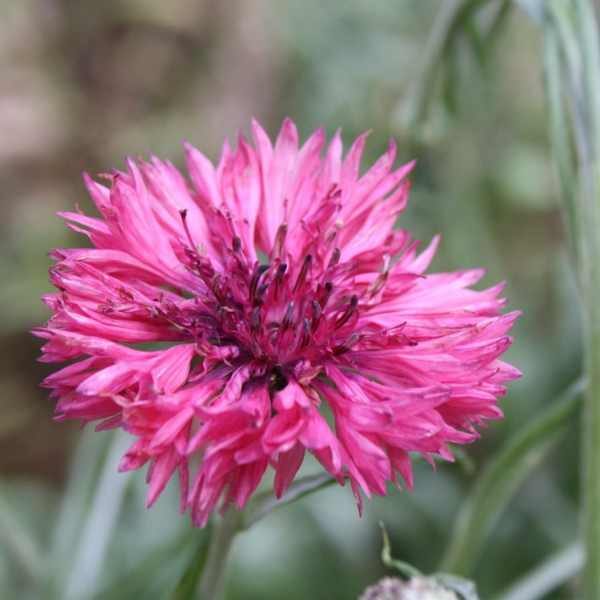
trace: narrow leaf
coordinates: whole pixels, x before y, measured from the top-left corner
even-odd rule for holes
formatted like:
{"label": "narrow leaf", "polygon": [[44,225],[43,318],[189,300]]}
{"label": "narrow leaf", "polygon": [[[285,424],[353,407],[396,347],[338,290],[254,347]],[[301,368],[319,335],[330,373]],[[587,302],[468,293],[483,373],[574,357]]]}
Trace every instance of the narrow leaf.
{"label": "narrow leaf", "polygon": [[172,596],[171,600],[194,600],[197,596],[197,589],[207,558],[209,546],[209,541],[211,538],[211,526],[209,525],[206,530],[198,538],[195,549],[189,562]]}
{"label": "narrow leaf", "polygon": [[527,13],[532,20],[538,24],[542,24],[544,17],[545,6],[546,0],[514,0],[517,5],[526,13]]}
{"label": "narrow leaf", "polygon": [[244,515],[243,530],[248,528],[274,510],[282,506],[286,505],[311,493],[327,487],[335,482],[335,479],[326,473],[315,475],[307,476],[296,481],[290,486],[280,500],[276,499],[271,491],[265,492],[257,496],[248,507]]}
{"label": "narrow leaf", "polygon": [[112,440],[94,494],[92,503],[86,517],[78,542],[72,549],[72,554],[70,574],[62,597],[68,600],[83,600],[94,596],[99,585],[102,568],[108,546],[117,521],[125,491],[130,478],[125,474],[118,472],[118,464],[130,441],[125,433],[118,431],[112,435]]}
{"label": "narrow leaf", "polygon": [[34,580],[38,578],[45,561],[39,541],[35,539],[31,532],[22,521],[22,517],[4,497],[0,496],[0,545],[9,551],[22,572]]}
{"label": "narrow leaf", "polygon": [[[189,529],[174,537],[174,538],[153,547],[128,572],[108,582],[96,598],[100,600],[112,600],[116,598],[131,598],[148,593],[152,590],[156,590],[157,584],[156,573],[168,571],[177,566],[176,562],[181,562],[181,554],[188,554],[192,545],[192,536],[197,536],[199,532]],[[172,582],[169,587],[172,589]]]}
{"label": "narrow leaf", "polygon": [[510,500],[528,474],[537,467],[564,430],[569,419],[578,407],[581,394],[584,388],[584,382],[580,380],[573,384],[565,391],[562,399],[552,404],[545,412],[510,439],[483,472],[457,518],[443,565],[442,571],[460,574],[469,574],[482,548],[485,539]]}
{"label": "narrow leaf", "polygon": [[570,135],[567,123],[562,90],[562,79],[558,36],[553,28],[549,27],[544,36],[544,67],[546,94],[548,106],[549,126],[551,146],[566,214],[566,219],[573,255],[577,257],[577,247],[578,233],[575,197],[577,184],[574,169],[574,160]]}
{"label": "narrow leaf", "polygon": [[582,569],[584,561],[584,552],[581,544],[575,543],[559,551],[516,582],[495,600],[535,600],[546,598],[548,594],[572,578]]}

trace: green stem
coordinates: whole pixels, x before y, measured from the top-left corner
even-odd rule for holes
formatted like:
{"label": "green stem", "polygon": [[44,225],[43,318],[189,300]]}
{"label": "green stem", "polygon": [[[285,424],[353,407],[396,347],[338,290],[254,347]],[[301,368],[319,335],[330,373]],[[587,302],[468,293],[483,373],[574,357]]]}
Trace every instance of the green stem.
{"label": "green stem", "polygon": [[42,553],[39,545],[37,541],[28,529],[22,525],[21,520],[16,512],[10,504],[0,495],[0,542],[3,548],[13,555],[19,566],[28,577],[35,581],[40,575],[42,570],[45,565],[45,558]]}
{"label": "green stem", "polygon": [[253,525],[276,509],[289,504],[307,495],[331,485],[336,480],[326,473],[303,477],[292,483],[281,499],[275,499],[271,491],[258,494],[242,512],[229,507],[222,520],[214,523],[211,529],[210,540],[206,545],[203,540],[190,560],[175,590],[172,600],[189,600],[194,596],[198,581],[200,581],[199,589],[200,597],[204,600],[219,600],[223,587],[223,577],[230,548],[235,536]]}
{"label": "green stem", "polygon": [[228,508],[220,522],[214,524],[208,554],[201,578],[198,598],[204,600],[219,600],[222,596],[223,592],[225,568],[227,563],[227,559],[235,536],[239,529],[241,521],[241,514],[233,508]]}
{"label": "green stem", "polygon": [[[546,68],[554,150],[566,205],[572,217],[571,231],[577,236],[576,258],[581,289],[584,339],[584,370],[588,383],[584,399],[583,424],[583,460],[582,483],[583,505],[582,532],[586,556],[583,583],[585,600],[600,599],[600,168],[600,46],[597,20],[591,0],[549,0],[545,6],[544,32],[546,39]],[[564,111],[563,98],[568,100],[571,139],[575,149],[576,169],[571,169],[570,140],[564,130],[566,119],[560,113]]]}
{"label": "green stem", "polygon": [[584,385],[584,381],[577,381],[565,391],[561,400],[553,403],[536,419],[526,425],[514,435],[496,455],[482,473],[456,519],[449,546],[441,567],[442,571],[463,575],[470,574],[483,547],[485,539],[510,500],[523,481],[540,463],[565,429],[569,418],[576,410]]}
{"label": "green stem", "polygon": [[584,353],[584,367],[588,383],[584,401],[583,456],[583,533],[586,552],[586,563],[584,571],[584,595],[587,600],[600,599],[600,178],[598,166],[600,155],[600,64],[597,20],[589,0],[574,0],[574,27],[580,47],[582,68],[580,91],[581,106],[578,147],[580,170],[580,182],[578,203],[579,229],[581,247],[580,268],[583,302],[585,342]]}
{"label": "green stem", "polygon": [[587,296],[587,313],[585,355],[585,368],[590,384],[584,399],[583,448],[583,533],[587,557],[584,578],[585,599],[590,600],[600,598],[600,299],[600,251],[595,256],[595,264],[591,271]]}
{"label": "green stem", "polygon": [[[426,118],[430,107],[431,101],[435,96],[434,90],[441,67],[448,58],[459,33],[464,32],[468,29],[467,25],[472,16],[485,5],[489,4],[489,0],[445,0],[441,4],[426,44],[422,62],[419,71],[419,75],[410,91],[401,117],[404,123],[413,129],[422,124]],[[485,33],[493,37],[496,27],[500,26],[510,7],[510,2],[504,2],[492,20],[490,29]]]}
{"label": "green stem", "polygon": [[335,479],[327,473],[321,473],[321,474],[306,476],[294,482],[280,499],[275,498],[272,492],[268,491],[258,495],[245,510],[243,518],[242,528],[247,529],[276,509],[289,504],[307,495],[336,483]]}
{"label": "green stem", "polygon": [[391,552],[391,547],[388,534],[383,522],[379,523],[382,533],[383,545],[382,547],[381,558],[384,565],[389,568],[397,570],[404,578],[409,579],[416,577],[423,577],[422,573],[417,569],[408,563],[393,558]]}
{"label": "green stem", "polygon": [[463,14],[468,12],[477,4],[478,0],[446,0],[442,5],[437,15],[430,35],[427,42],[419,76],[410,91],[403,118],[410,127],[415,127],[421,124],[428,112],[430,100],[433,96],[433,90],[440,65],[448,51],[459,23]]}

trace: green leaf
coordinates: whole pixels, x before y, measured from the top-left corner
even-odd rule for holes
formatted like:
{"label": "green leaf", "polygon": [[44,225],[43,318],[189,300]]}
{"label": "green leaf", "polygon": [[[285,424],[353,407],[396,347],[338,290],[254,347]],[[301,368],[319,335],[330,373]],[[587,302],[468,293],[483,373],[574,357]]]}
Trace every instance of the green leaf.
{"label": "green leaf", "polygon": [[64,584],[72,569],[73,551],[77,544],[80,533],[84,526],[86,515],[92,502],[97,479],[100,475],[108,451],[111,435],[98,435],[91,431],[84,431],[80,437],[70,467],[67,485],[53,527],[44,585],[49,597],[57,597],[62,599]]}
{"label": "green leaf", "polygon": [[[507,21],[513,5],[512,0],[503,0],[503,1],[494,15],[491,21],[487,24],[486,39],[487,44],[493,45]],[[488,47],[486,44],[486,52],[488,52]]]}
{"label": "green leaf", "polygon": [[544,36],[544,69],[546,94],[548,106],[549,126],[551,146],[565,209],[565,218],[570,235],[569,236],[573,255],[577,257],[577,250],[578,230],[575,197],[577,185],[576,176],[574,170],[574,159],[571,138],[567,123],[562,90],[562,77],[558,34],[550,27]]}
{"label": "green leaf", "polygon": [[546,0],[513,0],[524,12],[526,12],[533,21],[539,24],[542,24],[544,17]]}
{"label": "green leaf", "polygon": [[581,394],[584,388],[583,379],[572,384],[565,392],[562,399],[554,403],[541,415],[522,429],[508,441],[502,450],[493,458],[476,483],[469,497],[457,517],[445,558],[442,565],[442,571],[460,574],[470,573],[488,535],[502,512],[527,475],[537,467],[563,432],[569,419],[578,407]]}
{"label": "green leaf", "polygon": [[[468,31],[478,10],[489,4],[491,0],[445,0],[441,5],[430,33],[424,53],[419,75],[415,81],[402,108],[400,118],[406,128],[414,131],[426,121],[430,110],[432,99],[436,96],[435,91],[440,73],[447,69],[456,50],[457,42],[460,37],[465,35],[470,36],[472,42],[482,47],[478,40],[479,33],[475,31]],[[446,101],[452,106],[454,90],[447,80],[444,91]]]}
{"label": "green leaf", "polygon": [[290,486],[280,500],[276,499],[271,491],[260,494],[252,501],[244,512],[242,529],[247,529],[255,523],[263,518],[275,509],[286,505],[311,493],[332,485],[336,480],[327,473],[322,474],[307,476],[296,481]]}
{"label": "green leaf", "polygon": [[198,537],[192,557],[183,573],[170,600],[194,600],[197,596],[197,588],[206,562],[211,536],[211,524]]}
{"label": "green leaf", "polygon": [[474,57],[481,72],[484,71],[488,48],[483,38],[483,34],[475,17],[477,15],[470,15],[465,20],[463,27],[463,32],[464,38],[468,44],[471,52]]}
{"label": "green leaf", "polygon": [[475,475],[476,471],[476,466],[475,462],[462,446],[452,446],[451,449],[452,453],[455,459],[456,464],[458,465],[467,476],[471,476]]}
{"label": "green leaf", "polygon": [[116,527],[121,506],[130,478],[127,474],[118,473],[118,465],[120,460],[130,443],[129,435],[119,431],[109,436],[110,442],[107,454],[102,463],[100,475],[94,487],[92,498],[83,520],[78,539],[70,549],[70,564],[69,575],[59,598],[69,600],[82,600],[93,597],[97,592],[100,585],[101,574],[109,542]]}
{"label": "green leaf", "polygon": [[[553,58],[561,70],[560,89],[568,101],[568,111],[557,102],[556,95],[550,98],[553,109],[570,127],[576,151],[575,182],[565,195],[565,201],[576,227],[572,227],[578,243],[577,263],[584,316],[584,365],[589,384],[585,399],[583,429],[583,510],[582,529],[587,556],[583,579],[584,597],[596,597],[600,584],[600,404],[597,399],[600,388],[600,312],[598,298],[600,291],[600,207],[600,65],[600,45],[597,20],[592,2],[588,0],[548,0],[543,30],[546,38],[555,45]],[[559,153],[557,162],[560,170],[565,170]]]}
{"label": "green leaf", "polygon": [[7,499],[0,495],[0,545],[8,551],[20,569],[24,573],[31,579],[37,580],[46,561],[40,543],[34,536],[18,512]]}
{"label": "green leaf", "polygon": [[[143,556],[135,566],[125,574],[108,582],[97,596],[98,600],[113,600],[117,598],[130,598],[141,595],[156,591],[157,583],[156,573],[166,571],[170,574],[172,563],[180,562],[180,554],[190,550],[192,545],[192,536],[198,535],[197,530],[187,530],[183,533],[177,535],[172,539],[151,548],[150,552]],[[169,588],[172,589],[172,582],[169,582]]]}
{"label": "green leaf", "polygon": [[582,545],[578,543],[574,543],[561,550],[553,555],[513,584],[505,592],[498,596],[495,600],[536,600],[546,598],[548,594],[575,576],[583,568],[584,558],[584,553]]}

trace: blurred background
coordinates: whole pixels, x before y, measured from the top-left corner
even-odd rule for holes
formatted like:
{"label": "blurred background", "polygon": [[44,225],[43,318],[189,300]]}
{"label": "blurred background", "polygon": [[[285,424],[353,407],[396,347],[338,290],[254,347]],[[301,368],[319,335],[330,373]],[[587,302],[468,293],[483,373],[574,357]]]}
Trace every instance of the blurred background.
{"label": "blurred background", "polygon": [[[52,422],[52,403],[37,385],[50,369],[36,362],[40,345],[28,332],[49,316],[38,297],[48,291],[49,248],[82,244],[55,216],[56,210],[91,209],[81,179],[82,170],[97,173],[122,166],[125,157],[154,154],[183,164],[182,141],[188,140],[215,159],[225,135],[232,139],[255,115],[274,136],[286,115],[297,121],[303,138],[321,124],[331,133],[341,126],[346,144],[365,129],[371,129],[366,161],[383,152],[391,135],[398,140],[400,160],[418,159],[411,202],[401,222],[424,241],[441,231],[444,239],[434,269],[488,267],[487,285],[506,279],[510,307],[524,310],[508,359],[525,373],[501,403],[507,419],[491,425],[461,464],[417,467],[415,492],[397,492],[368,502],[360,520],[348,489],[330,488],[276,512],[237,539],[228,573],[228,600],[351,600],[386,572],[380,560],[379,519],[388,525],[394,555],[427,572],[435,570],[451,534],[457,511],[493,452],[577,377],[580,363],[578,305],[549,150],[539,32],[522,11],[497,1],[454,41],[434,86],[422,78],[431,45],[431,33],[445,0],[324,2],[317,0],[116,0],[108,3],[71,0],[0,0],[0,484],[0,598],[167,599],[203,535],[177,514],[176,489],[169,490],[149,513],[143,508],[144,474],[117,475],[114,464],[125,440],[110,433],[91,434],[74,425]],[[549,554],[576,538],[578,490],[578,423],[573,419],[568,433],[523,486],[495,526],[472,572],[483,598],[490,598]],[[573,597],[566,586],[547,598]]]}

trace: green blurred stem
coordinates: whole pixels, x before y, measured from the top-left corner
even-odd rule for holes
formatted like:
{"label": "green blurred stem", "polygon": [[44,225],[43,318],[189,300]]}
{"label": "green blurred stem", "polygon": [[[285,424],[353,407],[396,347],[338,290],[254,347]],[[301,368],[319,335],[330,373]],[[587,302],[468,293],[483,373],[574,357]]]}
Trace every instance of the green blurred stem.
{"label": "green blurred stem", "polygon": [[337,481],[327,473],[305,476],[292,483],[283,496],[279,499],[275,499],[271,491],[258,494],[241,513],[232,507],[227,510],[222,519],[212,526],[208,552],[206,559],[203,547],[193,556],[177,586],[173,600],[187,598],[196,586],[196,580],[200,580],[198,598],[205,600],[219,600],[222,594],[227,559],[235,536],[252,526],[273,511],[330,485]]}
{"label": "green blurred stem", "polygon": [[483,547],[485,540],[502,512],[526,477],[536,468],[563,432],[569,419],[578,407],[580,397],[584,387],[584,381],[577,381],[565,391],[561,400],[553,403],[535,420],[529,423],[514,435],[496,455],[478,479],[469,497],[462,507],[455,524],[441,570],[461,575],[469,575]]}
{"label": "green blurred stem", "polygon": [[[489,0],[444,0],[441,4],[428,39],[419,71],[420,75],[416,78],[408,97],[403,118],[408,126],[415,128],[425,120],[429,110],[431,102],[435,95],[434,91],[440,70],[450,54],[452,47],[460,33],[468,33],[471,25],[470,20],[475,13],[484,6],[490,4]],[[493,37],[508,13],[512,4],[508,1],[504,1],[500,6],[485,34],[488,38]]]}
{"label": "green blurred stem", "polygon": [[276,509],[291,503],[309,494],[334,484],[336,480],[326,472],[321,474],[306,476],[294,482],[280,499],[275,498],[271,491],[264,492],[255,498],[244,512],[243,523],[242,525],[243,529],[247,529]]}
{"label": "green blurred stem", "polygon": [[587,557],[584,578],[585,599],[600,599],[600,248],[595,248],[593,271],[587,295],[587,313],[585,367],[590,383],[584,402],[584,451],[583,487],[584,499],[583,532]]}
{"label": "green blurred stem", "polygon": [[223,592],[225,569],[232,544],[241,522],[241,514],[233,508],[228,508],[220,522],[214,524],[207,557],[201,577],[198,598],[205,600],[219,600],[222,596]]}
{"label": "green blurred stem", "polygon": [[579,543],[573,543],[553,555],[513,584],[494,600],[539,600],[545,598],[551,592],[575,576],[582,568],[584,561],[583,546]]}
{"label": "green blurred stem", "polygon": [[598,162],[600,158],[600,49],[597,18],[590,0],[573,0],[562,15],[559,11],[559,3],[555,0],[552,3],[557,27],[566,31],[570,26],[576,45],[575,50],[579,52],[581,68],[574,81],[572,72],[570,89],[573,124],[579,171],[576,205],[580,251],[578,259],[583,303],[583,318],[585,342],[584,353],[584,368],[588,382],[584,400],[583,445],[583,536],[586,555],[584,574],[584,597],[588,600],[600,599],[600,171]]}
{"label": "green blurred stem", "polygon": [[5,548],[12,553],[25,574],[33,580],[37,580],[45,563],[45,558],[42,554],[41,550],[37,541],[25,527],[21,524],[21,520],[13,508],[1,495],[0,498],[0,544]]}
{"label": "green blurred stem", "polygon": [[420,71],[421,75],[416,81],[409,97],[407,120],[411,125],[419,124],[428,110],[428,100],[432,95],[432,89],[435,81],[437,70],[450,39],[458,16],[461,10],[462,4],[461,0],[447,0],[442,5],[436,17],[427,45]]}
{"label": "green blurred stem", "polygon": [[234,539],[237,533],[247,529],[279,507],[289,504],[307,495],[331,485],[335,480],[327,473],[301,478],[292,484],[281,499],[275,500],[271,492],[260,495],[242,512],[238,512],[235,508],[228,509],[220,522],[214,524],[207,557],[202,572],[199,589],[199,598],[204,599],[218,600],[222,597],[225,570],[228,556]]}
{"label": "green blurred stem", "polygon": [[118,464],[130,443],[129,435],[119,431],[106,436],[110,441],[93,494],[93,499],[81,525],[78,539],[70,549],[70,569],[68,578],[60,595],[61,600],[83,600],[93,597],[101,582],[103,570],[113,531],[118,525],[119,516],[131,478],[124,474],[118,472]]}
{"label": "green blurred stem", "polygon": [[408,563],[393,558],[391,552],[391,547],[388,533],[382,521],[379,523],[382,533],[383,546],[382,547],[381,558],[384,565],[388,568],[397,570],[404,578],[409,579],[416,577],[422,577],[423,575],[420,571]]}

